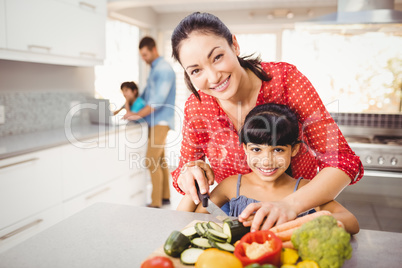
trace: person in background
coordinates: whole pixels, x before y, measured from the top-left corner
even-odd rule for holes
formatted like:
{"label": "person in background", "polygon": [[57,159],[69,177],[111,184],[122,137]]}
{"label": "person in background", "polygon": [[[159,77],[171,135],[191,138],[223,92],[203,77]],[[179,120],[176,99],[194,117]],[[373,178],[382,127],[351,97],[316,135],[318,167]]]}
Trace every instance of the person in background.
{"label": "person in background", "polygon": [[126,103],[119,109],[114,112],[114,115],[117,115],[121,110],[126,109],[126,111],[135,113],[139,112],[142,108],[144,108],[146,104],[144,99],[138,96],[139,95],[139,91],[137,86],[135,82],[129,81],[128,82],[124,82],[122,83],[120,88],[126,100]]}
{"label": "person in background", "polygon": [[165,145],[166,139],[169,129],[174,129],[175,98],[176,90],[176,79],[174,70],[166,60],[159,55],[154,39],[150,37],[143,37],[139,44],[139,52],[142,58],[151,68],[144,90],[140,97],[144,99],[146,106],[137,112],[127,112],[122,119],[133,120],[145,119],[149,127],[149,131],[147,155],[146,163],[150,172],[153,189],[151,196],[152,202],[147,206],[152,207],[159,208],[164,204],[170,204],[169,172],[165,157]]}
{"label": "person in background", "polygon": [[[240,174],[228,177],[214,188],[210,196],[210,200],[220,207],[227,203],[229,204],[229,216],[238,217],[249,204],[263,201],[270,202],[280,200],[308,184],[309,181],[302,178],[294,179],[285,172],[290,167],[291,159],[299,153],[300,145],[298,120],[295,114],[285,105],[269,103],[254,107],[246,117],[239,134],[239,140],[247,156],[247,162],[252,172],[244,175]],[[345,230],[352,234],[359,232],[359,224],[355,216],[340,204],[333,200],[302,213],[297,216],[301,217],[322,210],[331,212],[332,216],[343,223]],[[201,203],[196,207],[190,196],[185,194],[177,209],[181,210],[208,213]]]}
{"label": "person in background", "polygon": [[251,226],[251,230],[268,229],[275,225],[294,219],[301,213],[309,209],[333,200],[347,185],[355,183],[362,178],[364,171],[360,159],[351,149],[311,83],[295,66],[284,62],[264,62],[253,56],[240,56],[240,46],[236,38],[222,21],[212,14],[196,12],[184,18],[173,31],[171,39],[173,57],[183,66],[186,85],[192,92],[185,105],[180,161],[176,170],[172,172],[173,184],[178,192],[189,195],[197,205],[199,200],[195,186],[196,180],[202,194],[209,193],[209,186],[215,182],[220,183],[232,175],[251,173],[243,147],[239,144],[238,131],[248,113],[256,106],[266,103],[274,103],[288,105],[297,115],[301,130],[300,137],[302,141],[299,154],[291,159],[291,175],[296,178],[302,177],[312,181],[305,186],[277,201],[266,201],[249,204],[238,217],[245,226]]}

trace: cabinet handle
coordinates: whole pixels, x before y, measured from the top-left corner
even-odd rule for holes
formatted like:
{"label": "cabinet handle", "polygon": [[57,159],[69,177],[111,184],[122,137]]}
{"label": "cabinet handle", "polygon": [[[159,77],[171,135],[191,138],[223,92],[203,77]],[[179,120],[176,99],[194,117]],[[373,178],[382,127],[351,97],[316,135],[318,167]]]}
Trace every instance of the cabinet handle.
{"label": "cabinet handle", "polygon": [[28,49],[30,50],[35,49],[39,49],[47,51],[45,52],[50,52],[51,48],[51,47],[39,45],[28,45]]}
{"label": "cabinet handle", "polygon": [[80,1],[79,4],[80,6],[89,8],[95,11],[96,10],[96,6],[92,4],[88,3],[84,1]]}
{"label": "cabinet handle", "polygon": [[143,191],[145,190],[143,190],[136,192],[136,193],[131,195],[130,198],[131,199],[132,199],[145,192]]}
{"label": "cabinet handle", "polygon": [[38,219],[34,221],[15,230],[1,237],[0,236],[0,241],[3,240],[7,239],[11,237],[28,229],[36,225],[37,225],[43,221],[43,219]]}
{"label": "cabinet handle", "polygon": [[0,169],[5,169],[13,166],[20,165],[26,163],[33,162],[39,160],[39,158],[32,158],[24,160],[17,162],[1,166],[0,165]]}
{"label": "cabinet handle", "polygon": [[90,195],[85,198],[87,200],[89,200],[108,191],[110,190],[110,187],[107,187],[97,192]]}

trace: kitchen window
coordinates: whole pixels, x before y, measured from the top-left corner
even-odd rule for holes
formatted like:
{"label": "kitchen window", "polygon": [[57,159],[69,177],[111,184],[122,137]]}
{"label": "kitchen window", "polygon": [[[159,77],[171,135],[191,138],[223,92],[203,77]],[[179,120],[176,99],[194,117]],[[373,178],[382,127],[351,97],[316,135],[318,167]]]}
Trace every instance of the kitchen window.
{"label": "kitchen window", "polygon": [[307,76],[317,91],[330,112],[377,113],[401,113],[402,65],[402,37],[400,28],[399,32],[368,32],[357,34],[347,34],[327,32],[315,33],[298,30],[283,30],[283,61],[295,64],[300,71]]}
{"label": "kitchen window", "polygon": [[121,82],[130,81],[134,81],[138,86],[139,76],[139,56],[138,49],[140,29],[133,25],[116,20],[108,19],[106,25],[106,55],[104,65],[96,66],[95,69],[95,97],[100,98],[109,99],[113,110],[120,107],[125,103],[125,99],[120,89]]}

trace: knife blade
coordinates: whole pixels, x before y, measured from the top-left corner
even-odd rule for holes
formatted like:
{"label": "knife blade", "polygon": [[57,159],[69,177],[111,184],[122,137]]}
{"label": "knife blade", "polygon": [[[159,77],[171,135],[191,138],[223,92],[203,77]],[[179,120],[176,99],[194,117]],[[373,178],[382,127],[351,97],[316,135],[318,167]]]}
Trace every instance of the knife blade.
{"label": "knife blade", "polygon": [[235,217],[231,217],[226,214],[223,210],[209,199],[209,195],[207,194],[201,194],[200,191],[197,181],[195,181],[195,185],[197,190],[197,193],[201,203],[202,203],[203,207],[205,207],[208,212],[220,221],[224,221],[226,219],[238,219]]}

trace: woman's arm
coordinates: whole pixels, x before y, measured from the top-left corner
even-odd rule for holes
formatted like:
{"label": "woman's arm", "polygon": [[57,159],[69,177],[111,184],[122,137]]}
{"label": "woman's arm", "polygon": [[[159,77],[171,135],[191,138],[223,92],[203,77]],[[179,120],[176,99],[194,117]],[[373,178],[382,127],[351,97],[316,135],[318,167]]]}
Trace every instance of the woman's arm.
{"label": "woman's arm", "polygon": [[331,201],[323,205],[319,206],[319,210],[326,210],[331,212],[332,214],[337,220],[342,222],[346,231],[353,235],[354,234],[358,233],[360,229],[358,221],[356,217],[348,210],[339,203],[335,201]]}
{"label": "woman's arm", "polygon": [[305,186],[289,195],[282,200],[277,202],[261,202],[248,205],[239,217],[239,220],[244,223],[245,226],[251,226],[251,230],[268,229],[274,225],[283,223],[295,219],[297,215],[313,207],[316,207],[334,199],[351,181],[348,175],[337,168],[327,167],[320,171],[314,179]]}

